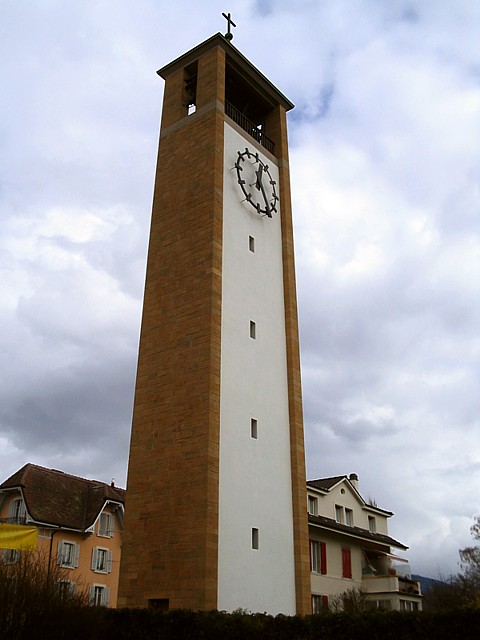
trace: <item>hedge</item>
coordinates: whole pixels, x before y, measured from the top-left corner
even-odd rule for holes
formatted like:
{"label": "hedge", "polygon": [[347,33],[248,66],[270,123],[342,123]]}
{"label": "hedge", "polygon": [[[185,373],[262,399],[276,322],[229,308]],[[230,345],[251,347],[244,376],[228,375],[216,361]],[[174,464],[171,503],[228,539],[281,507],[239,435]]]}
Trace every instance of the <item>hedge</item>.
{"label": "hedge", "polygon": [[75,610],[61,611],[56,615],[26,617],[23,629],[18,637],[30,640],[40,635],[51,640],[103,640],[107,637],[123,640],[348,640],[427,640],[478,639],[480,635],[480,609],[468,609],[439,613],[417,612],[368,612],[355,614],[333,613],[303,617],[273,616],[262,614],[207,612],[196,612],[185,610],[175,610],[165,613],[150,609],[121,609],[115,610],[87,607],[83,607]]}

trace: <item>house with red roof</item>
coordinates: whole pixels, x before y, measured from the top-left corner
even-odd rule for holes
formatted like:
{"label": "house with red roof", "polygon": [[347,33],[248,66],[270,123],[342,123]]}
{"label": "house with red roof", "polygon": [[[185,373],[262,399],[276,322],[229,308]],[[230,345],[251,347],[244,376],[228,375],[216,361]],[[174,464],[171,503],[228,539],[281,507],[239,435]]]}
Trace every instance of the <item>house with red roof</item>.
{"label": "house with red roof", "polygon": [[[49,562],[54,562],[63,568],[66,578],[62,587],[72,589],[85,588],[89,590],[91,604],[115,607],[117,599],[122,527],[124,512],[125,490],[102,482],[78,477],[60,471],[31,464],[27,464],[0,485],[0,523],[33,526],[38,530],[38,549],[42,551]],[[0,549],[1,561],[13,564],[18,561],[20,551],[16,549]]]}

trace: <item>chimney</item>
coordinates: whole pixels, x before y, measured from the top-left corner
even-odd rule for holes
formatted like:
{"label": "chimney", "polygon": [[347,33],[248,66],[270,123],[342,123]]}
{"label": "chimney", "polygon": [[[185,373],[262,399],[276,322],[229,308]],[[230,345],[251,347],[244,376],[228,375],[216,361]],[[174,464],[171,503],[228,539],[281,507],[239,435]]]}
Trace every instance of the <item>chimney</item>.
{"label": "chimney", "polygon": [[355,473],[351,473],[349,477],[349,480],[353,486],[358,492],[359,489],[359,482],[358,475]]}

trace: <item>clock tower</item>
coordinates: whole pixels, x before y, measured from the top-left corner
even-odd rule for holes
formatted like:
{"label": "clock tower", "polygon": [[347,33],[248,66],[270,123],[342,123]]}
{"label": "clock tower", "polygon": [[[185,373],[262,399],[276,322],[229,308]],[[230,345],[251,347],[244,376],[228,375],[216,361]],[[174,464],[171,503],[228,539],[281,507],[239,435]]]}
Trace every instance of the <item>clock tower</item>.
{"label": "clock tower", "polygon": [[310,613],[310,583],[302,407],[286,116],[293,106],[231,43],[230,29],[226,36],[217,34],[159,70],[165,87],[150,236],[129,461],[118,605],[134,607],[246,610],[293,615]]}

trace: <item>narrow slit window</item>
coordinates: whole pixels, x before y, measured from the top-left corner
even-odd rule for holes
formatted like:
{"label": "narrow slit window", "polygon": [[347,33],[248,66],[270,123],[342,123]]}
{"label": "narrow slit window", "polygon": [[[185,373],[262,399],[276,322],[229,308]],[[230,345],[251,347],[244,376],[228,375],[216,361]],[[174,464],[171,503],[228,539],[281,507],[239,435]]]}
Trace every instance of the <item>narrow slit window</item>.
{"label": "narrow slit window", "polygon": [[251,418],[251,437],[255,439],[259,438],[258,437],[258,423],[257,419],[253,418]]}
{"label": "narrow slit window", "polygon": [[254,253],[255,251],[255,239],[253,236],[249,236],[249,248],[250,252]]}
{"label": "narrow slit window", "polygon": [[252,339],[256,339],[256,324],[254,321],[250,321],[250,336]]}
{"label": "narrow slit window", "polygon": [[252,549],[254,549],[258,550],[259,548],[259,532],[258,528],[252,528]]}

